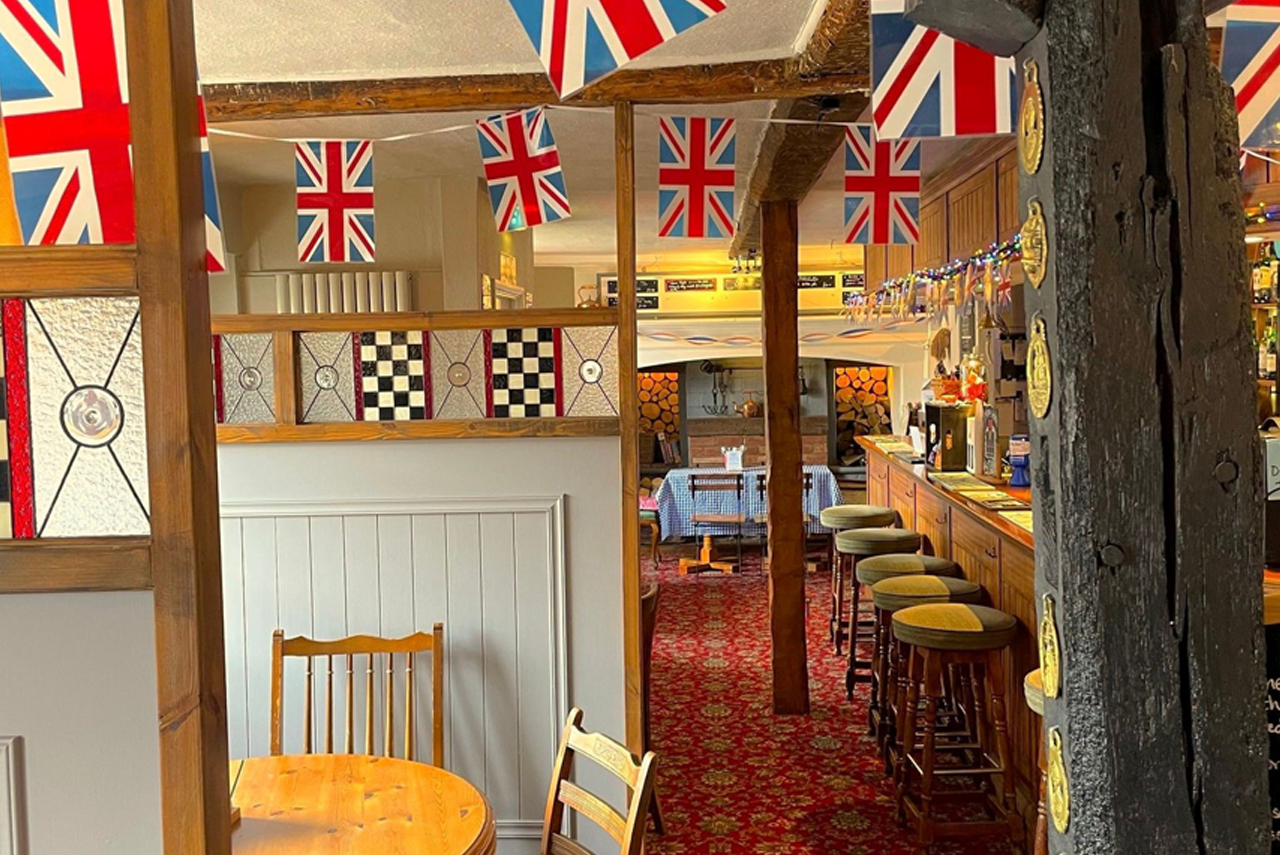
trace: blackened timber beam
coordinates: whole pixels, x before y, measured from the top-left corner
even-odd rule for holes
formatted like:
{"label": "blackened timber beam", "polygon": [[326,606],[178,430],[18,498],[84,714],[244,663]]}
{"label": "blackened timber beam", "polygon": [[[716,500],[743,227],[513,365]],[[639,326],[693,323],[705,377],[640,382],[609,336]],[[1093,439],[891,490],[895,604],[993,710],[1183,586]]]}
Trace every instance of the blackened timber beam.
{"label": "blackened timber beam", "polygon": [[1043,15],[1044,0],[906,0],[906,16],[914,22],[943,32],[955,38],[1000,56],[1011,56],[1023,47],[1038,32]]}
{"label": "blackened timber beam", "polygon": [[829,0],[805,50],[796,57],[793,62],[796,74],[801,77],[837,73],[865,73],[869,67],[870,41],[869,14],[867,0]]}
{"label": "blackened timber beam", "polygon": [[[560,102],[543,73],[332,81],[209,83],[203,89],[210,122],[326,116],[461,111],[498,111]],[[798,58],[618,71],[565,102],[574,106],[608,106],[623,102],[642,104],[702,104],[754,100],[770,100],[868,91],[869,75],[866,63],[852,70],[829,73],[817,67],[803,67]]]}
{"label": "blackened timber beam", "polygon": [[836,98],[817,98],[780,102],[771,114],[774,119],[822,122],[828,124],[770,124],[763,137],[749,176],[747,188],[731,249],[731,256],[742,255],[748,250],[761,248],[760,207],[762,202],[778,200],[802,201],[812,189],[842,144],[845,133],[844,123],[856,121],[866,107],[867,97],[863,93]]}
{"label": "blackened timber beam", "polygon": [[773,709],[776,714],[805,715],[810,711],[805,612],[806,533],[803,515],[802,452],[800,421],[798,314],[798,205],[796,200],[765,202],[763,208],[764,259],[762,293],[762,337],[765,384],[765,440],[767,455],[767,478],[770,617],[772,648]]}

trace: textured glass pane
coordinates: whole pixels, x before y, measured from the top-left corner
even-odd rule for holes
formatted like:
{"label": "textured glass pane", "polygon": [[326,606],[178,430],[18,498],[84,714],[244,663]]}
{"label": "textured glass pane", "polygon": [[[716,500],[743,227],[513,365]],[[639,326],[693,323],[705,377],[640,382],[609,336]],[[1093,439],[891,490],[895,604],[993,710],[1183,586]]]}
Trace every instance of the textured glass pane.
{"label": "textured glass pane", "polygon": [[150,532],[141,341],[138,300],[131,298],[66,299],[5,300],[0,310],[3,327],[5,374],[4,395],[8,466],[8,535],[20,538],[142,534]]}
{"label": "textured glass pane", "polygon": [[248,334],[225,334],[217,336],[215,354],[217,374],[217,411],[219,424],[272,423],[276,421],[274,406],[275,387],[273,335],[269,333],[252,333]]}
{"label": "textured glass pane", "polygon": [[484,418],[486,414],[487,384],[486,371],[486,351],[483,333],[477,330],[446,331],[430,332],[430,374],[433,405],[433,417],[439,419],[467,420]]}
{"label": "textured glass pane", "polygon": [[298,360],[302,398],[300,419],[304,423],[356,421],[355,391],[356,387],[355,366],[356,352],[351,333],[300,333],[298,344]]}
{"label": "textured glass pane", "polygon": [[569,417],[596,416],[617,416],[618,382],[617,332],[615,327],[564,328],[562,375],[563,379],[564,415]]}

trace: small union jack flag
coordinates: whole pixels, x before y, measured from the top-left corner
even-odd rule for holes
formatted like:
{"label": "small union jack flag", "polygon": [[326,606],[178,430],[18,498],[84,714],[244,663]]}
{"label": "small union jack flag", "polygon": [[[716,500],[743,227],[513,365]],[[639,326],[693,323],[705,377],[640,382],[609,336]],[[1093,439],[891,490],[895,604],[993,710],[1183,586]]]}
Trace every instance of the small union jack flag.
{"label": "small union jack flag", "polygon": [[858,124],[847,127],[845,146],[845,214],[846,244],[916,244],[919,236],[919,197],[921,181],[919,141],[911,139],[884,141],[876,139],[872,124]]}
{"label": "small union jack flag", "polygon": [[944,137],[1011,133],[1016,106],[1017,77],[1015,59],[998,57],[914,23],[905,16],[905,0],[871,0],[872,73],[872,115],[878,139],[887,140],[908,137]]}
{"label": "small union jack flag", "polygon": [[598,80],[694,26],[724,10],[725,0],[509,0],[540,58],[558,95],[563,98]]}
{"label": "small union jack flag", "polygon": [[1223,77],[1234,89],[1238,116],[1240,145],[1251,148],[1273,148],[1280,143],[1280,11],[1280,0],[1238,0],[1227,9],[1224,29],[1221,64]]}
{"label": "small union jack flag", "polygon": [[543,108],[533,108],[477,121],[478,138],[496,224],[500,232],[516,231],[571,217],[571,212],[557,148]]}
{"label": "small union jack flag", "polygon": [[661,117],[660,122],[659,169],[659,237],[714,238],[732,237],[734,232],[736,162],[736,122],[732,119],[693,117]]}
{"label": "small union jack flag", "polygon": [[221,214],[212,154],[210,148],[205,104],[202,94],[198,101],[199,133],[202,159],[203,193],[205,212],[206,240],[206,264],[208,273],[222,272],[226,270],[226,256]]}
{"label": "small union jack flag", "polygon": [[352,262],[373,262],[375,258],[374,190],[372,142],[368,140],[323,140],[296,143],[296,167],[299,261],[306,263]]}
{"label": "small union jack flag", "polygon": [[[127,67],[123,40],[115,38],[124,29],[122,0],[4,0],[0,5],[0,105],[10,152],[10,167],[23,241],[26,245],[128,243],[135,240],[134,203]],[[225,269],[218,205],[201,104],[200,113],[210,271]]]}

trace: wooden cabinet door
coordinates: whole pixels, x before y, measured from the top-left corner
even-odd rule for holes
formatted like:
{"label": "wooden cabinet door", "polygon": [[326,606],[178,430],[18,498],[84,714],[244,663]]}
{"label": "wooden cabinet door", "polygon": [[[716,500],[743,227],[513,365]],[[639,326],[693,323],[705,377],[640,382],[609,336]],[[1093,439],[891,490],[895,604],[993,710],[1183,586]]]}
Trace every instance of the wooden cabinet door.
{"label": "wooden cabinet door", "polygon": [[1019,783],[1033,793],[1033,781],[1038,786],[1037,752],[1042,737],[1039,718],[1032,713],[1025,703],[1023,684],[1025,675],[1039,666],[1039,660],[1036,627],[1037,623],[1034,553],[1021,544],[1005,538],[1001,544],[1001,608],[1019,621],[1018,635],[1005,658],[1006,678],[1006,701],[1014,763]]}
{"label": "wooden cabinet door", "polygon": [[917,482],[911,475],[891,466],[889,470],[889,506],[900,514],[901,526],[905,529],[914,529],[916,519],[916,504]]}
{"label": "wooden cabinet door", "polygon": [[884,507],[889,507],[889,461],[878,453],[867,451],[867,496],[866,500],[869,505]]}
{"label": "wooden cabinet door", "polygon": [[916,511],[915,528],[921,535],[924,540],[924,551],[943,558],[951,558],[951,505],[941,496],[928,487],[918,486],[916,496]]}
{"label": "wooden cabinet door", "polygon": [[951,557],[959,566],[964,577],[978,583],[984,588],[990,605],[1001,609],[1002,595],[1000,584],[1000,537],[998,533],[980,522],[968,513],[957,507],[951,512]]}

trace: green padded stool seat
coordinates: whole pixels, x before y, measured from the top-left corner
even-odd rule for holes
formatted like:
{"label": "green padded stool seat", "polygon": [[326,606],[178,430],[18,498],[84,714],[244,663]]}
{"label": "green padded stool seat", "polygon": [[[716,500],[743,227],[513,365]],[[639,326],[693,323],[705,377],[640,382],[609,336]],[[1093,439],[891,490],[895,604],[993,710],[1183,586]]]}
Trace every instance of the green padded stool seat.
{"label": "green padded stool seat", "polygon": [[894,526],[897,521],[897,513],[889,508],[863,504],[834,505],[821,511],[820,522],[824,527],[840,531],[852,529]]}
{"label": "green padded stool seat", "polygon": [[839,553],[863,557],[894,553],[914,553],[921,547],[921,537],[917,532],[905,529],[883,528],[866,528],[836,532],[836,548]]}
{"label": "green padded stool seat", "polygon": [[641,510],[638,517],[642,520],[652,520],[656,521],[659,520],[659,512],[652,510]]}
{"label": "green padded stool seat", "polygon": [[859,561],[856,571],[857,581],[864,585],[873,586],[882,581],[893,578],[908,576],[942,576],[947,577],[958,576],[959,568],[955,563],[945,558],[908,553],[889,553],[869,556]]}
{"label": "green padded stool seat", "polygon": [[1024,679],[1024,692],[1027,705],[1035,714],[1043,718],[1045,705],[1045,697],[1042,678],[1042,673],[1039,668],[1028,673]]}
{"label": "green padded stool seat", "polygon": [[980,585],[964,579],[938,575],[911,575],[886,578],[874,584],[872,590],[875,608],[882,611],[893,612],[913,606],[948,602],[971,603],[980,602],[983,593]]}
{"label": "green padded stool seat", "polygon": [[918,647],[944,651],[973,652],[1001,649],[1012,643],[1017,634],[1017,621],[1013,616],[996,609],[977,605],[956,603],[945,603],[915,606],[895,612],[892,619],[893,635],[901,642]]}

